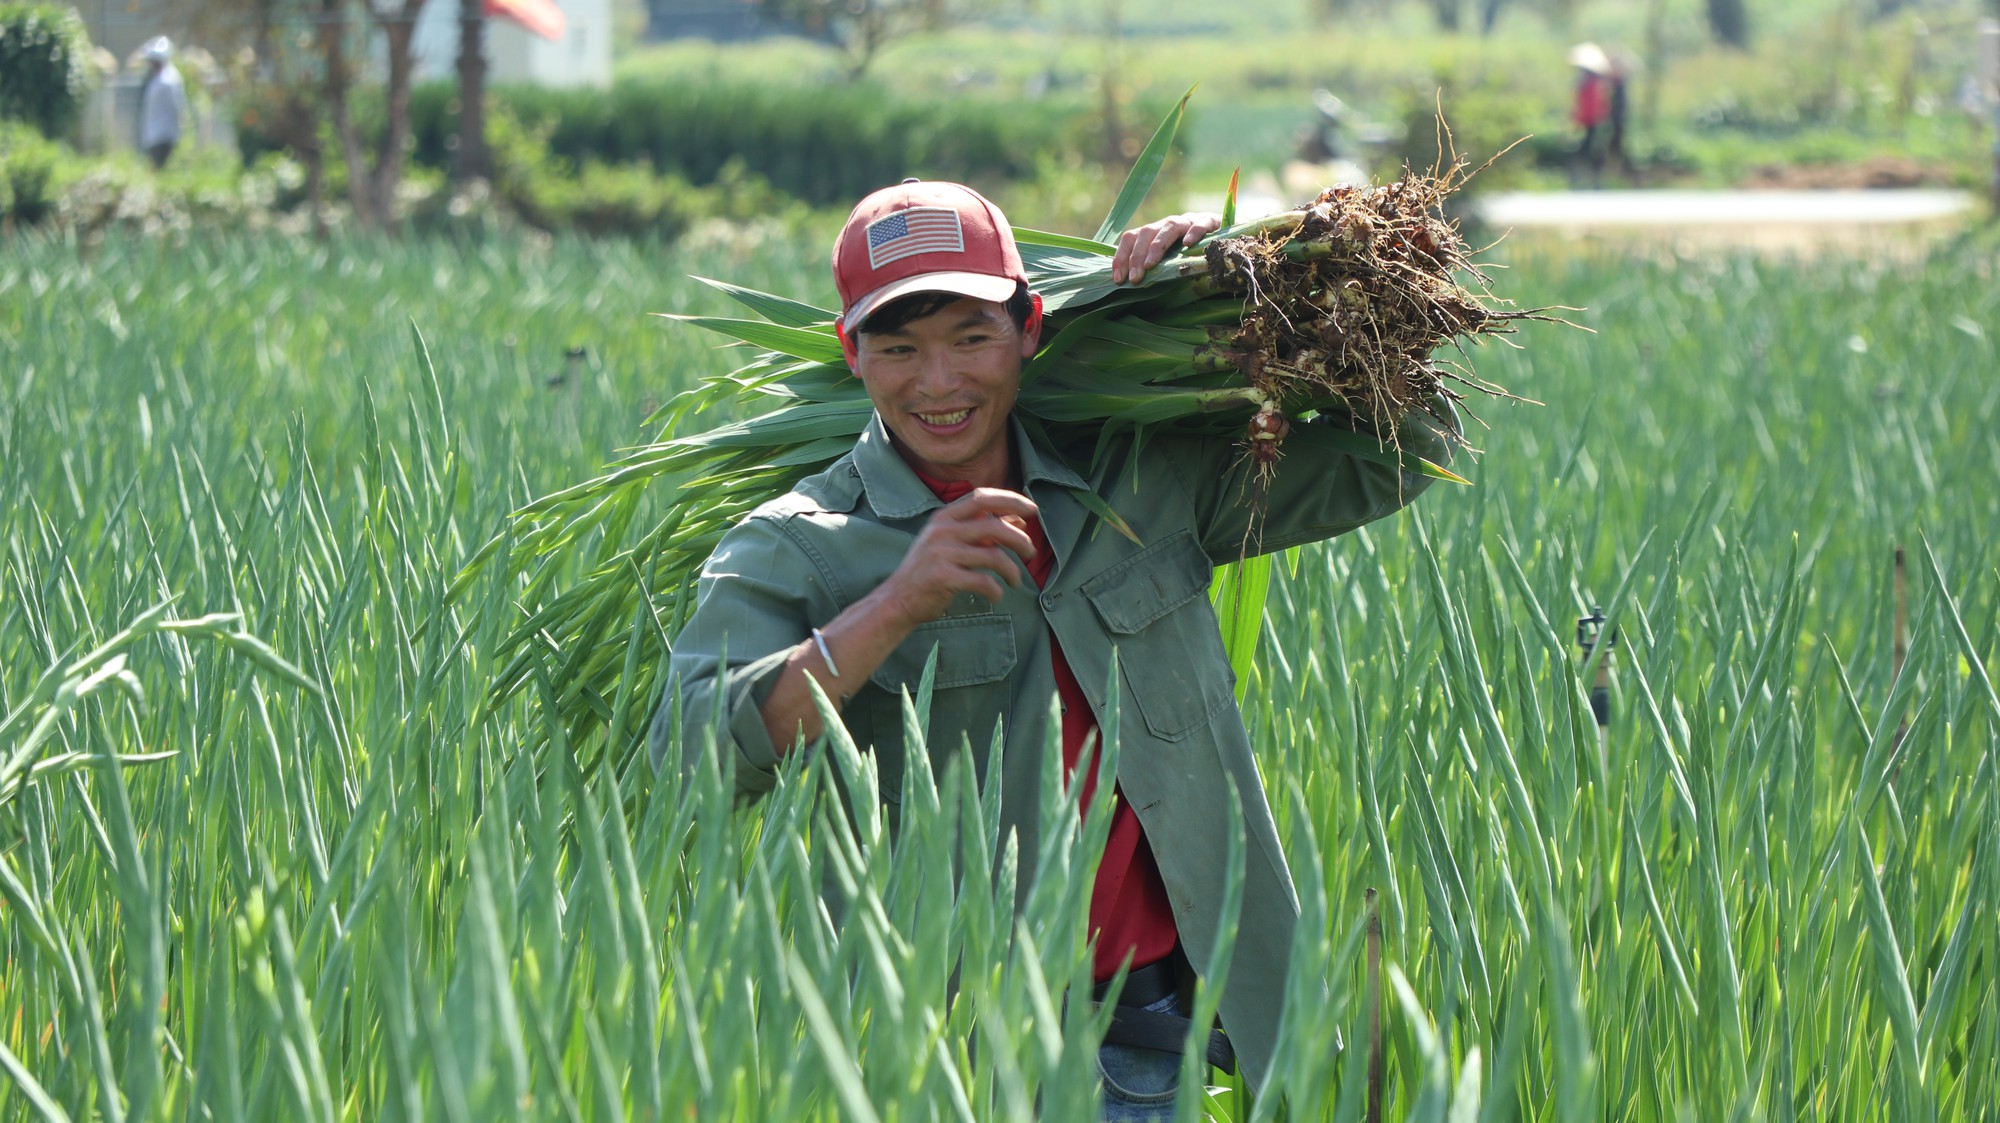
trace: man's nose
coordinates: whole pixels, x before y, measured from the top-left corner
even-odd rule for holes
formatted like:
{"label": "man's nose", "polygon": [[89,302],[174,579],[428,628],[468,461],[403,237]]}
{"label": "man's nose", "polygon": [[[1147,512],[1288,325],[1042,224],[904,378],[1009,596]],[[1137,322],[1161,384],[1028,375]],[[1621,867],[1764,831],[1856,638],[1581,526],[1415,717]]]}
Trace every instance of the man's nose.
{"label": "man's nose", "polygon": [[918,378],[918,387],[921,391],[932,394],[947,393],[955,389],[958,375],[953,356],[948,349],[924,349],[920,359]]}

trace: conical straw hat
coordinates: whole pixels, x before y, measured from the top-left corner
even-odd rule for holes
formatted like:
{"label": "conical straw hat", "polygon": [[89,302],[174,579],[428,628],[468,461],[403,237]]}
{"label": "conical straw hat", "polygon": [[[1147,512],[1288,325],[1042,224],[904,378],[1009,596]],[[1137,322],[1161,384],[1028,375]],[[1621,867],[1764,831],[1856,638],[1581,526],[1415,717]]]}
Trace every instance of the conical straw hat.
{"label": "conical straw hat", "polygon": [[1610,59],[1604,50],[1594,43],[1585,42],[1577,45],[1569,51],[1567,58],[1570,65],[1595,74],[1608,74],[1612,69]]}

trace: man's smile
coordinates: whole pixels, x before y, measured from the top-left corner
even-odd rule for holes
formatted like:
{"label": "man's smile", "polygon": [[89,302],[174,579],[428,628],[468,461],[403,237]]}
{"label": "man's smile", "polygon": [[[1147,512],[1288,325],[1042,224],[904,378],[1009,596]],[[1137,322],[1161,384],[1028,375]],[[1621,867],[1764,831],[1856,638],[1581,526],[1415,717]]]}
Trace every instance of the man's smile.
{"label": "man's smile", "polygon": [[936,413],[913,412],[913,415],[926,426],[935,429],[951,429],[965,422],[974,410],[970,407],[948,412]]}

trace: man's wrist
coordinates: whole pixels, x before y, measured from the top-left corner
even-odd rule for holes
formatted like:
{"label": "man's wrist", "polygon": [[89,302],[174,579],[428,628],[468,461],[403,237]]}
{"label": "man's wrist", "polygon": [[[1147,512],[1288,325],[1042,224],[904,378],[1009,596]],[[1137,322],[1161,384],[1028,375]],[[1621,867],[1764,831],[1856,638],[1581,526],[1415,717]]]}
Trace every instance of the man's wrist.
{"label": "man's wrist", "polygon": [[885,652],[898,645],[926,621],[911,610],[907,598],[901,595],[893,577],[855,602],[835,620],[842,621],[851,616],[860,624],[876,634],[883,643]]}

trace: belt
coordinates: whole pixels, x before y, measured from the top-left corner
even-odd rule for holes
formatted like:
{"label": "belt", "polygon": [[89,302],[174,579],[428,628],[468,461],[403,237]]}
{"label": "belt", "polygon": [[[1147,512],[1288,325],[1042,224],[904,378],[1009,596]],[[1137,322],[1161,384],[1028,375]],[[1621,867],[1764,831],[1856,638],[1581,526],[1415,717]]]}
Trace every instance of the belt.
{"label": "belt", "polygon": [[[1184,993],[1183,979],[1192,974],[1177,948],[1174,954],[1154,964],[1129,972],[1120,992],[1104,1039],[1105,1043],[1148,1049],[1180,1056],[1186,1051],[1192,1018],[1173,1013],[1143,1009],[1175,993]],[[1238,1067],[1232,1044],[1219,1026],[1210,1030],[1205,1050],[1206,1063],[1233,1075]],[[1101,1002],[1110,985],[1102,982],[1093,987],[1093,999]]]}
{"label": "belt", "polygon": [[[1117,999],[1118,1007],[1140,1007],[1150,1005],[1178,991],[1181,985],[1181,973],[1178,969],[1178,955],[1170,955],[1166,958],[1146,967],[1128,972],[1124,985]],[[1093,1000],[1101,1003],[1110,988],[1110,981],[1095,984],[1092,995]]]}

